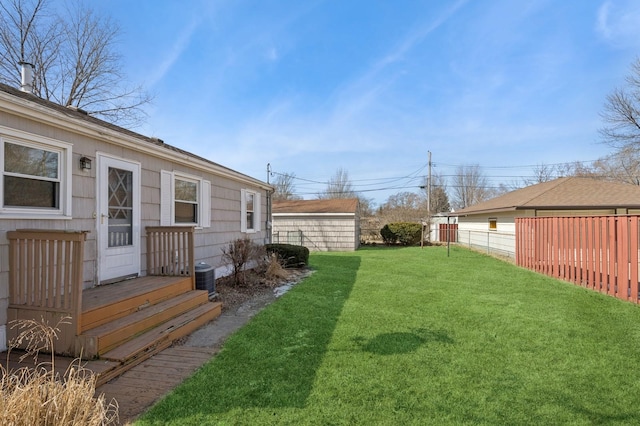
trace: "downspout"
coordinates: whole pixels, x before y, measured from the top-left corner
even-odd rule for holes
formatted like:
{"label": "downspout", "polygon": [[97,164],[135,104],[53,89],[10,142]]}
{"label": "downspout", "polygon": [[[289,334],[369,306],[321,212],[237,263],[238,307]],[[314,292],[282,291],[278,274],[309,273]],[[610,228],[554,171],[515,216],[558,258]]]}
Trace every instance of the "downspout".
{"label": "downspout", "polygon": [[[265,227],[267,234],[266,240],[267,244],[272,244],[272,200],[271,198],[272,194],[271,190],[267,189],[266,194],[267,214]],[[270,179],[271,169],[270,162],[267,165],[267,184],[270,184],[269,179]]]}

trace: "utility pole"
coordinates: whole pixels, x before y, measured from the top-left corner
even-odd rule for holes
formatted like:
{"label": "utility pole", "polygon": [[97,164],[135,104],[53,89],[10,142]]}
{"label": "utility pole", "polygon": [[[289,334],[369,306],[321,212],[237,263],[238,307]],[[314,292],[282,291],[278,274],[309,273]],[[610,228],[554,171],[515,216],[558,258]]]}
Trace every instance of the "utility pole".
{"label": "utility pole", "polygon": [[431,153],[432,152],[428,151],[428,169],[427,186],[420,186],[421,189],[426,189],[427,207],[427,214],[426,225],[423,221],[422,229],[421,242],[421,249],[424,245],[424,240],[425,224],[427,231],[427,239],[430,243],[431,221],[431,210],[430,206],[431,198],[431,176],[432,164]]}
{"label": "utility pole", "polygon": [[431,242],[430,238],[431,228],[431,203],[432,171],[432,155],[431,151],[428,151],[428,171],[427,194],[427,240]]}
{"label": "utility pole", "polygon": [[429,150],[428,153],[428,169],[427,202],[427,208],[428,218],[430,218],[431,214],[431,208],[430,204],[431,196],[432,174],[432,154]]}

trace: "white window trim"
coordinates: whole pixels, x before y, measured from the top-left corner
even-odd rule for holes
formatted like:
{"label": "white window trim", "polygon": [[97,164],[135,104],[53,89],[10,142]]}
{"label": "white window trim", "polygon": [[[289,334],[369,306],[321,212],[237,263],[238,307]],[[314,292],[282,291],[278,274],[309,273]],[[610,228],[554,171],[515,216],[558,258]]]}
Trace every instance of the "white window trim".
{"label": "white window trim", "polygon": [[[256,191],[245,189],[241,189],[241,232],[246,233],[255,233],[260,232],[261,228],[261,200],[260,193]],[[247,202],[246,204],[248,194],[252,194],[254,197],[254,228],[248,228],[247,225]]]}
{"label": "white window trim", "polygon": [[[7,128],[0,126],[0,218],[7,219],[72,219],[72,144],[62,142],[36,135]],[[4,146],[5,142],[51,151],[59,153],[60,187],[59,209],[49,209],[21,207],[4,207]]]}
{"label": "white window trim", "polygon": [[[199,228],[209,228],[211,224],[211,183],[203,178],[176,171],[169,171],[161,170],[161,180],[160,184],[161,200],[161,208],[160,222],[161,226],[183,226],[194,225]],[[198,199],[198,223],[175,223],[175,178],[183,180],[197,183]]]}

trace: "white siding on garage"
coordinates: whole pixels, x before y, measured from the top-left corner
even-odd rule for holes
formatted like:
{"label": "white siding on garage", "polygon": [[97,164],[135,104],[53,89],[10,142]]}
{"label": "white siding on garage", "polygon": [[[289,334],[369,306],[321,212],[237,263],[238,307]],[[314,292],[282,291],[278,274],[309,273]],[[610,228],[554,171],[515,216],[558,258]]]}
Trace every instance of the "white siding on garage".
{"label": "white siding on garage", "polygon": [[[515,221],[512,213],[508,214],[496,214],[476,215],[468,217],[459,217],[458,226],[458,243],[490,254],[515,258]],[[490,220],[496,220],[496,229],[490,229],[489,224]]]}
{"label": "white siding on garage", "polygon": [[311,251],[352,251],[358,248],[359,242],[357,221],[354,214],[338,215],[328,214],[290,215],[273,213],[273,242],[298,244],[301,238],[302,244]]}

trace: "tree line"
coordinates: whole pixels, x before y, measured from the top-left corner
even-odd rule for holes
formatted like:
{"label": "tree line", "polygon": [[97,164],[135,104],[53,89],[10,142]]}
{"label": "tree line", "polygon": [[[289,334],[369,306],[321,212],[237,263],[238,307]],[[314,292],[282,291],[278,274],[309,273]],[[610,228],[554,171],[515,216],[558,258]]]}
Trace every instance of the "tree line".
{"label": "tree line", "polygon": [[64,3],[63,10],[56,9],[53,0],[0,0],[0,82],[16,87],[21,85],[21,64],[30,64],[33,69],[33,93],[42,98],[64,106],[76,107],[104,120],[127,127],[134,127],[141,124],[146,117],[144,108],[151,100],[151,96],[140,85],[128,85],[123,71],[122,58],[115,46],[121,30],[119,26],[109,18],[102,17],[83,2],[77,1]]}

